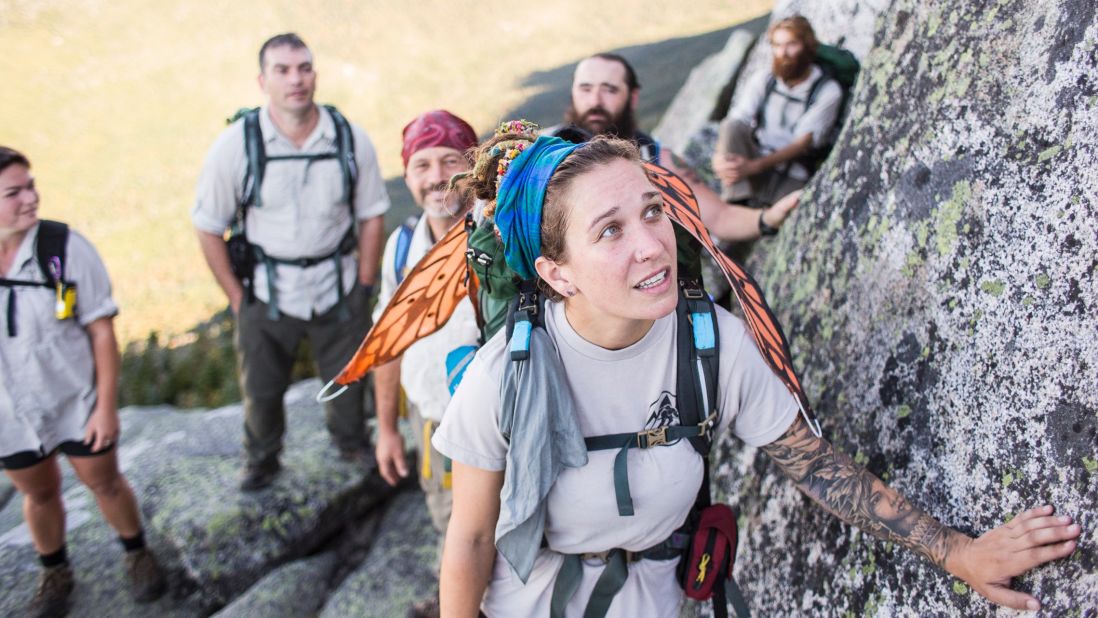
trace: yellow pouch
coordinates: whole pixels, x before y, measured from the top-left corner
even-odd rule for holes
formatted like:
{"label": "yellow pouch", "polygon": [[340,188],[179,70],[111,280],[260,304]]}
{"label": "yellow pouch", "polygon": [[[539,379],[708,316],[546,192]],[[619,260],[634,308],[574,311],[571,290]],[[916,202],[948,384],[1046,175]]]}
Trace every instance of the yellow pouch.
{"label": "yellow pouch", "polygon": [[76,284],[58,282],[55,288],[56,292],[55,311],[56,319],[63,320],[71,318],[75,316],[76,296]]}

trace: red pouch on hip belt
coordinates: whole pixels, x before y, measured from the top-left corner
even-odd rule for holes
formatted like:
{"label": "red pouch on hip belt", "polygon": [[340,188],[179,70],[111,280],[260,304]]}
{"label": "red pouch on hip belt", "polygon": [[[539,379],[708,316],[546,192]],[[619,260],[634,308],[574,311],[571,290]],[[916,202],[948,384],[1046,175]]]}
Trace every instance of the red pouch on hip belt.
{"label": "red pouch on hip belt", "polygon": [[701,510],[690,544],[683,558],[680,573],[680,582],[687,597],[697,600],[707,600],[712,597],[716,586],[724,584],[720,580],[730,578],[737,548],[737,523],[735,513],[727,504],[714,504]]}

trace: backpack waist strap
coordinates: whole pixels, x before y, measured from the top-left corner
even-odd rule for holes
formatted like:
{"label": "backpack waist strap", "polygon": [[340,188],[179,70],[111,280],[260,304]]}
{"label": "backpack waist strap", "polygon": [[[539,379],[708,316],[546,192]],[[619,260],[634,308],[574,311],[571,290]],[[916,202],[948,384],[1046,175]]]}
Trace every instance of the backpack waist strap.
{"label": "backpack waist strap", "polygon": [[677,560],[689,545],[690,536],[681,530],[675,532],[666,540],[650,548],[637,552],[616,548],[607,551],[564,555],[564,561],[556,579],[552,593],[550,613],[551,618],[563,618],[565,608],[581,582],[584,562],[596,560],[605,564],[605,568],[596,583],[584,612],[585,617],[600,617],[605,616],[613,599],[623,586],[628,576],[628,564],[644,559],[655,560]]}
{"label": "backpack waist strap", "polygon": [[285,265],[303,268],[311,267],[328,260],[332,260],[336,271],[337,297],[337,304],[340,322],[350,319],[350,313],[346,305],[343,284],[343,266],[341,257],[352,252],[356,248],[355,226],[354,221],[336,249],[329,253],[321,256],[297,258],[280,258],[267,255],[259,245],[251,244],[252,248],[255,253],[257,261],[264,265],[267,276],[268,302],[268,316],[272,321],[278,320],[279,316],[277,301],[277,291],[275,285],[276,265]]}

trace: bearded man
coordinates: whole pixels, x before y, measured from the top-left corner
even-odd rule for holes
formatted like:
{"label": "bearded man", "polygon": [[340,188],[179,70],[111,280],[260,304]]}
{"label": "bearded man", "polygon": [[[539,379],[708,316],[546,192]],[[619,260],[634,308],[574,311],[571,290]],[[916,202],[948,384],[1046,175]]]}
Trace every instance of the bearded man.
{"label": "bearded man", "polygon": [[666,148],[661,148],[659,140],[637,128],[635,110],[641,93],[636,71],[625,57],[612,53],[597,53],[582,60],[577,64],[573,77],[570,103],[565,112],[564,123],[544,129],[543,133],[575,142],[584,141],[595,135],[610,135],[634,141],[643,160],[659,164],[677,173],[689,183],[698,200],[703,221],[712,232],[723,239],[733,241],[751,241],[763,236],[775,234],[798,203],[795,197],[760,211],[737,206],[729,207],[676,156]]}
{"label": "bearded man", "polygon": [[721,198],[726,202],[765,207],[805,185],[815,170],[814,153],[824,146],[838,118],[842,100],[842,90],[838,82],[824,73],[815,62],[818,42],[810,23],[802,16],[797,15],[775,22],[767,32],[773,57],[771,71],[759,73],[750,79],[720,127],[718,142],[712,161],[713,169],[722,184]]}

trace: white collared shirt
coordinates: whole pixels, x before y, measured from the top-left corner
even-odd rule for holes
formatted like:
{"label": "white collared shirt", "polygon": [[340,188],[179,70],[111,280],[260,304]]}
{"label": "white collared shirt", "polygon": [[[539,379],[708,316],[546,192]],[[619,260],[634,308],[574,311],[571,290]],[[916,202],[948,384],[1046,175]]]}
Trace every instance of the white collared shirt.
{"label": "white collared shirt", "polygon": [[[261,207],[248,207],[246,222],[247,238],[270,256],[289,259],[324,256],[336,250],[352,223],[351,210],[343,200],[343,174],[338,159],[268,161],[261,186]],[[219,135],[208,153],[198,184],[191,222],[202,231],[220,236],[232,224],[237,206],[241,199],[248,167],[243,134],[243,120],[239,120]],[[296,318],[309,319],[332,308],[338,300],[335,260],[325,260],[308,268],[286,265],[276,265],[275,288],[279,311]],[[373,144],[365,132],[351,124],[358,174],[354,203],[354,223],[385,214],[390,204],[379,169]],[[337,148],[336,128],[329,111],[318,105],[319,123],[300,149],[274,126],[266,106],[260,110],[259,119],[267,156],[334,152]],[[357,258],[353,252],[341,257],[344,293],[348,293],[354,286],[357,275]],[[261,263],[255,271],[254,290],[258,300],[269,302],[267,272]]]}
{"label": "white collared shirt", "polygon": [[[8,336],[7,311],[0,311],[0,457],[26,451],[50,452],[63,442],[83,440],[86,422],[96,403],[95,367],[90,340],[84,327],[98,319],[115,315],[119,312],[111,293],[111,285],[105,266],[93,246],[80,234],[70,229],[66,250],[63,279],[76,284],[76,316],[60,321],[55,316],[55,291],[45,287],[0,287],[0,307],[7,308],[11,295],[15,297],[14,311],[16,336]],[[8,273],[0,273],[1,278],[46,282],[35,255],[38,228],[34,226],[24,239]]]}

